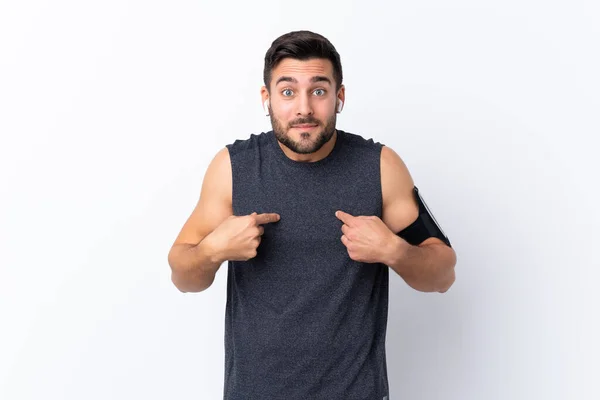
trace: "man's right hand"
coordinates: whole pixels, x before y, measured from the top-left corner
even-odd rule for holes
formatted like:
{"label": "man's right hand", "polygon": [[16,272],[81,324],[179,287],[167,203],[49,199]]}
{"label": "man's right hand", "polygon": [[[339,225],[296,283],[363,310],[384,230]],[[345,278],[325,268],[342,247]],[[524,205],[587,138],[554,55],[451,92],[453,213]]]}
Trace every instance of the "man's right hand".
{"label": "man's right hand", "polygon": [[263,224],[276,222],[280,220],[280,215],[275,213],[268,213],[258,214],[255,212],[251,214],[243,216],[236,216],[232,215],[227,218],[204,239],[206,245],[210,247],[212,251],[220,261],[232,260],[233,261],[245,261],[255,257],[257,254],[257,247],[259,246],[264,229]]}

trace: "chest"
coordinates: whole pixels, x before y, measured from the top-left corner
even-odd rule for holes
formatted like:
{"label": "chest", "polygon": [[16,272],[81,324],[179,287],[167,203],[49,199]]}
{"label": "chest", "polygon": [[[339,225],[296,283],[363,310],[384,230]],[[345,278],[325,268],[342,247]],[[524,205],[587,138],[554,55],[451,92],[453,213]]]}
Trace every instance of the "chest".
{"label": "chest", "polygon": [[373,215],[381,217],[381,194],[379,176],[361,176],[359,172],[350,170],[336,174],[308,176],[299,177],[271,170],[267,178],[259,174],[254,182],[245,181],[243,194],[233,195],[233,209],[235,215],[247,215],[253,212],[262,213],[277,213],[282,217],[278,222],[264,225],[261,247],[273,247],[278,249],[278,255],[293,252],[294,256],[303,255],[309,256],[319,252],[344,252],[345,248],[340,239],[343,234],[341,230],[343,223],[335,216],[335,212],[340,210],[355,216],[364,215]]}

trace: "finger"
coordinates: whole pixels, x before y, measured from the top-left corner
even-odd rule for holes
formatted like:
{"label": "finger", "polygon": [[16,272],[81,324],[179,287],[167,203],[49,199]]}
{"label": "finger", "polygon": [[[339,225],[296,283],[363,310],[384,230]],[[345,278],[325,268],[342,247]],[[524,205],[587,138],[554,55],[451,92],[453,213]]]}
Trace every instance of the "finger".
{"label": "finger", "polygon": [[265,213],[261,214],[255,215],[255,219],[258,224],[262,224],[271,223],[279,221],[280,217],[280,215],[276,213]]}
{"label": "finger", "polygon": [[353,216],[349,214],[342,211],[336,211],[335,216],[343,222],[351,227]]}
{"label": "finger", "polygon": [[264,233],[264,227],[260,225],[258,227],[259,232],[259,236],[262,236]]}
{"label": "finger", "polygon": [[343,224],[341,228],[342,232],[347,236],[348,235],[349,227],[348,225],[344,224]]}
{"label": "finger", "polygon": [[342,243],[343,243],[347,248],[350,242],[350,240],[344,235],[342,235],[341,238]]}

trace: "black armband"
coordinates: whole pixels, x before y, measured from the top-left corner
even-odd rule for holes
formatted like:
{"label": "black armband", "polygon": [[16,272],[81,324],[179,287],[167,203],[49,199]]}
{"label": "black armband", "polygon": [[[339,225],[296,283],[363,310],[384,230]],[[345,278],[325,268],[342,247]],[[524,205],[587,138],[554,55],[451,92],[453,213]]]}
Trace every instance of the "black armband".
{"label": "black armband", "polygon": [[436,237],[443,241],[447,246],[452,247],[448,238],[444,233],[427,206],[419,192],[418,188],[414,186],[413,192],[419,208],[419,214],[416,220],[410,225],[396,234],[412,245],[417,245],[421,243],[429,237]]}

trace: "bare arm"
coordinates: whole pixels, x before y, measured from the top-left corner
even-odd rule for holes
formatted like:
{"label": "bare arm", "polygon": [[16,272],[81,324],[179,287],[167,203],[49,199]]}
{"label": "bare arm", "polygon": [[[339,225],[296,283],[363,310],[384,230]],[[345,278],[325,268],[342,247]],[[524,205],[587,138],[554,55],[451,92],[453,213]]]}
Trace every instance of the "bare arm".
{"label": "bare arm", "polygon": [[208,167],[203,182],[199,200],[195,208],[185,223],[170,250],[168,256],[168,262],[171,268],[171,278],[174,285],[182,292],[199,292],[205,290],[213,283],[216,273],[224,261],[206,239],[210,237],[211,232],[226,219],[233,214],[231,197],[232,187],[231,162],[227,148],[223,148],[216,155]]}
{"label": "bare arm", "polygon": [[204,241],[195,245],[185,243],[175,244],[169,253],[169,261],[172,271],[171,278],[174,285],[182,292],[199,292],[204,290],[211,286],[215,278],[217,272],[224,260],[219,260],[210,248]]}
{"label": "bare arm", "polygon": [[[455,273],[456,255],[453,249],[445,245],[440,239],[432,237],[427,239],[417,246],[411,245],[401,238],[394,235],[390,246],[386,247],[385,263],[403,278],[408,285],[417,290],[425,292],[446,292],[455,280]],[[418,217],[418,205],[413,194],[414,182],[406,166],[399,156],[389,147],[383,146],[381,157],[381,170],[383,205],[383,221],[392,232],[399,232],[411,224]]]}
{"label": "bare arm", "polygon": [[390,258],[386,264],[402,277],[408,285],[416,290],[424,292],[438,292],[442,293],[446,292],[453,283],[455,279],[455,274],[454,267],[456,263],[456,256],[453,250],[437,238],[430,238],[425,241],[430,241],[428,245],[423,243],[418,246],[414,246],[406,243],[398,237],[389,254]]}

